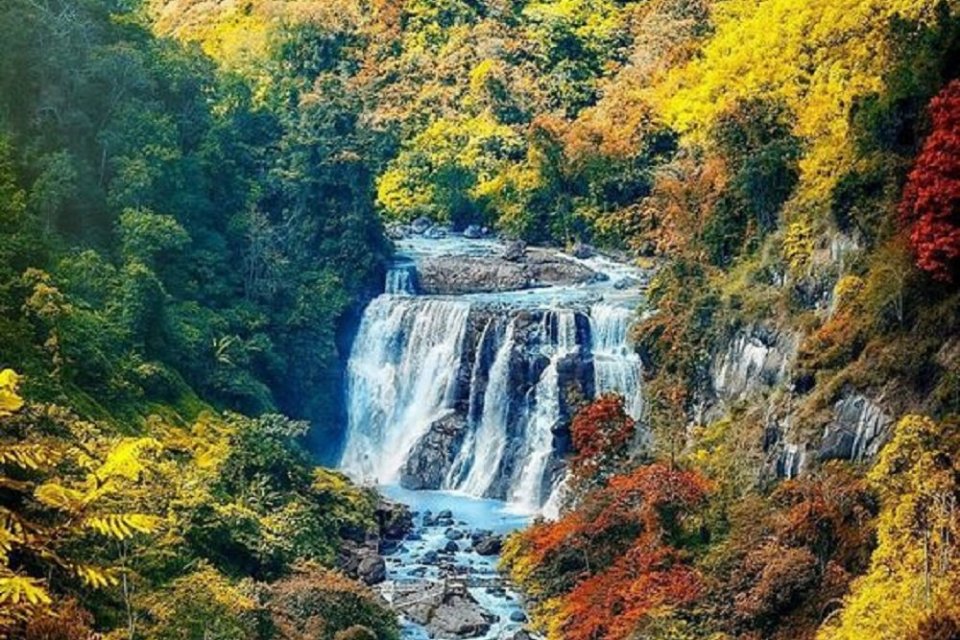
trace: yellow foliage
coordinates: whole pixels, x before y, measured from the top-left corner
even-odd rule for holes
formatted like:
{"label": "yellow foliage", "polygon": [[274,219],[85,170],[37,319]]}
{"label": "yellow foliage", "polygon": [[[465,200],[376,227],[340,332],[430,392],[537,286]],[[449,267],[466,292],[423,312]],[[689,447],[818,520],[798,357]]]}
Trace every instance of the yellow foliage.
{"label": "yellow foliage", "polygon": [[24,403],[23,399],[17,394],[17,389],[20,379],[17,373],[10,369],[0,370],[0,417],[11,415],[21,409]]}
{"label": "yellow foliage", "polygon": [[917,637],[919,625],[930,616],[960,621],[960,548],[956,542],[960,537],[960,511],[957,504],[960,473],[960,438],[955,425],[937,423],[925,416],[909,415],[900,420],[891,442],[884,448],[876,465],[868,477],[881,499],[882,506],[878,524],[878,545],[872,556],[869,572],[856,581],[839,616],[826,624],[818,635],[818,640],[859,640],[866,638],[889,640]]}
{"label": "yellow foliage", "polygon": [[159,518],[144,514],[133,514],[110,514],[88,517],[83,520],[82,526],[92,529],[102,535],[122,540],[129,538],[138,533],[151,533],[159,527]]}
{"label": "yellow foliage", "polygon": [[813,233],[811,225],[804,221],[795,221],[788,226],[783,243],[783,255],[794,274],[800,275],[809,267],[814,248],[813,243]]}
{"label": "yellow foliage", "polygon": [[895,62],[888,31],[892,17],[921,21],[933,18],[936,3],[918,0],[720,0],[714,7],[715,34],[704,46],[701,57],[674,72],[655,90],[655,100],[668,122],[682,132],[701,140],[721,115],[746,99],[767,99],[784,103],[796,116],[795,134],[809,142],[809,150],[801,161],[801,199],[814,205],[824,204],[838,178],[854,167],[856,157],[850,130],[850,112],[860,98],[884,90],[884,74]]}
{"label": "yellow foliage", "polygon": [[39,579],[15,575],[0,577],[0,605],[8,604],[17,605],[23,603],[34,605],[43,604],[49,604],[53,601]]}

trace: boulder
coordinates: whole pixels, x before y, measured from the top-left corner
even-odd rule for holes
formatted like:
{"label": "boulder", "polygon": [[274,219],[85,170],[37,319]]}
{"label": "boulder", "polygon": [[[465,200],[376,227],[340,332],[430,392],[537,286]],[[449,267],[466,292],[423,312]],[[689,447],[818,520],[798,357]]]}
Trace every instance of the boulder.
{"label": "boulder", "polygon": [[423,217],[419,217],[412,222],[409,229],[414,233],[419,234],[424,234],[433,226],[433,222],[429,218]]}
{"label": "boulder", "polygon": [[498,618],[482,608],[470,594],[465,585],[455,581],[445,581],[441,583],[422,582],[406,585],[395,593],[393,605],[396,610],[415,623],[424,626],[432,638],[470,638],[485,636]]}
{"label": "boulder", "polygon": [[587,259],[592,257],[597,254],[595,250],[591,245],[577,241],[573,246],[571,254],[578,259]]}
{"label": "boulder", "polygon": [[413,518],[408,507],[403,504],[384,499],[380,499],[375,512],[381,537],[390,540],[402,540],[414,529]]}
{"label": "boulder", "polygon": [[442,552],[449,554],[453,554],[458,553],[460,549],[458,543],[452,540],[448,540],[442,548]]}
{"label": "boulder", "polygon": [[480,226],[476,225],[470,225],[464,230],[463,235],[464,237],[470,239],[475,239],[482,238],[485,234],[483,230]]}
{"label": "boulder", "polygon": [[521,261],[524,257],[526,250],[526,243],[521,240],[514,240],[507,244],[502,255],[502,258],[508,261],[514,262]]}
{"label": "boulder", "polygon": [[445,228],[438,226],[433,226],[426,230],[423,235],[429,239],[440,239],[444,238],[449,234]]}
{"label": "boulder", "polygon": [[375,585],[383,582],[386,578],[386,564],[382,556],[370,554],[361,559],[357,570],[358,578],[368,585]]}
{"label": "boulder", "polygon": [[474,550],[478,555],[485,556],[492,556],[500,553],[502,546],[502,537],[495,535],[489,535],[476,540],[473,546]]}
{"label": "boulder", "polygon": [[523,623],[527,621],[527,616],[523,611],[519,610],[515,610],[510,614],[509,618],[511,622]]}
{"label": "boulder", "polygon": [[454,541],[463,539],[466,536],[462,530],[454,528],[449,528],[444,533],[445,537],[449,540],[454,540]]}
{"label": "boulder", "polygon": [[[400,485],[411,490],[440,489],[444,480],[452,465],[463,442],[467,429],[467,424],[464,416],[454,413],[449,413],[431,424],[427,431],[414,446],[401,471]],[[428,518],[425,513],[423,521],[426,527],[442,518]]]}

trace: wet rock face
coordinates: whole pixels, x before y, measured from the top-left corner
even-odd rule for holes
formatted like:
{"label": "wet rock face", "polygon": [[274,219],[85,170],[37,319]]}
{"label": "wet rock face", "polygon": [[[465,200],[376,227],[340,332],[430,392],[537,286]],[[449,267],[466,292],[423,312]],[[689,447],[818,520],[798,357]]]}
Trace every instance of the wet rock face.
{"label": "wet rock face", "polygon": [[416,490],[431,489],[440,489],[452,466],[467,432],[467,422],[465,416],[452,413],[432,423],[427,432],[414,447],[401,472],[400,482],[403,487]]}
{"label": "wet rock face", "polygon": [[834,405],[834,419],[826,426],[819,453],[820,460],[840,459],[858,461],[870,459],[876,456],[888,438],[894,421],[883,409],[880,405],[860,393],[848,392]]}
{"label": "wet rock face", "polygon": [[772,388],[782,382],[786,374],[787,369],[795,354],[797,346],[795,340],[778,332],[762,326],[751,326],[735,334],[715,360],[712,367],[712,379],[714,391],[718,399],[729,402],[740,400],[758,391]]}
{"label": "wet rock face", "polygon": [[540,249],[512,250],[500,257],[437,256],[424,259],[418,266],[419,287],[423,293],[437,295],[452,295],[514,291],[546,286],[583,284],[595,281],[602,276],[582,264]]}
{"label": "wet rock face", "polygon": [[[400,484],[407,489],[438,489],[454,487],[459,474],[469,471],[470,455],[463,450],[481,425],[488,401],[503,409],[503,428],[506,443],[492,480],[484,495],[491,498],[507,499],[524,463],[532,415],[536,408],[536,387],[551,363],[550,355],[564,330],[556,313],[546,310],[519,309],[493,304],[473,307],[469,312],[463,356],[460,360],[452,412],[434,421],[412,449],[401,470]],[[572,344],[569,351],[556,359],[556,381],[559,389],[556,422],[551,429],[553,437],[552,457],[559,461],[569,448],[569,434],[565,427],[573,413],[573,400],[594,397],[595,375],[591,346],[590,320],[583,311],[568,312],[565,339]],[[491,380],[493,364],[507,343],[508,326],[513,336],[502,381]],[[558,474],[546,473],[540,488],[541,495],[548,495]]]}

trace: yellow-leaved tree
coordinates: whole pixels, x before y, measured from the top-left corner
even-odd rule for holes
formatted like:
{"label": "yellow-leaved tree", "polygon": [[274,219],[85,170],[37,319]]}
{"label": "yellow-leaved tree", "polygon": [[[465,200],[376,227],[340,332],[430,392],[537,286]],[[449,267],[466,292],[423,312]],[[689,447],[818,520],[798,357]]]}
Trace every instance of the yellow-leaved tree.
{"label": "yellow-leaved tree", "polygon": [[884,449],[877,464],[868,477],[881,499],[881,511],[878,523],[878,545],[872,556],[869,572],[856,581],[841,610],[822,627],[818,640],[858,640],[865,638],[896,640],[907,638],[947,638],[937,629],[960,629],[960,544],[960,507],[960,434],[956,423],[938,423],[925,416],[911,415],[900,420],[893,439]]}
{"label": "yellow-leaved tree", "polygon": [[8,369],[0,373],[0,484],[11,498],[0,504],[0,634],[11,634],[25,621],[49,611],[55,602],[54,589],[56,581],[78,579],[89,588],[103,588],[118,585],[122,576],[119,568],[103,561],[95,550],[103,546],[102,540],[126,541],[139,534],[155,531],[160,521],[152,515],[129,509],[131,496],[161,445],[153,438],[106,438],[92,425],[55,406],[27,404],[19,394],[20,376]]}
{"label": "yellow-leaved tree", "polygon": [[[937,18],[937,3],[925,0],[720,0],[713,6],[714,34],[705,44],[701,56],[670,74],[654,93],[658,108],[669,124],[694,139],[704,140],[718,119],[741,102],[755,98],[784,104],[796,117],[794,134],[807,142],[807,151],[800,163],[801,177],[799,196],[803,202],[814,207],[825,204],[838,178],[854,168],[859,156],[855,150],[850,116],[860,100],[883,91],[885,73],[895,66],[897,55],[891,40],[890,25],[895,18],[922,25]],[[959,3],[951,0],[946,5],[955,12]]]}

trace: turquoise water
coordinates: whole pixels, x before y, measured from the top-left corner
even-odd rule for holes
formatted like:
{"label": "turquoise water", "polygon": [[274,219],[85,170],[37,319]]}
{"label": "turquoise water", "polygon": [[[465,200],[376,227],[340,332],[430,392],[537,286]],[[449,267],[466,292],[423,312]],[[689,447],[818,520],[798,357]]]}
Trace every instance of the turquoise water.
{"label": "turquoise water", "polygon": [[[511,513],[504,502],[475,498],[454,492],[438,491],[409,491],[396,486],[380,487],[380,491],[390,499],[407,504],[417,514],[415,521],[419,527],[424,512],[428,510],[435,515],[444,510],[452,511],[455,527],[467,533],[480,529],[506,534],[529,524],[530,517]],[[510,615],[524,609],[519,595],[504,584],[497,571],[498,557],[482,556],[466,550],[470,540],[460,540],[461,551],[453,555],[452,563],[460,570],[469,570],[469,591],[482,607],[500,618],[482,640],[507,640],[523,627],[522,623],[510,621]],[[393,585],[417,581],[440,579],[439,566],[425,565],[418,561],[424,553],[442,548],[448,541],[444,534],[445,527],[417,528],[422,540],[407,540],[400,551],[387,557],[387,582],[383,587],[383,593],[390,600]],[[408,621],[403,621],[402,637],[406,640],[427,640],[429,636],[423,628]],[[488,587],[506,586],[505,593],[489,592]]]}

